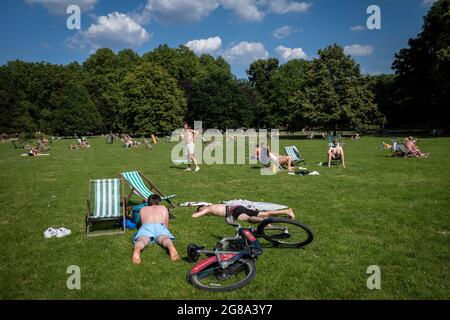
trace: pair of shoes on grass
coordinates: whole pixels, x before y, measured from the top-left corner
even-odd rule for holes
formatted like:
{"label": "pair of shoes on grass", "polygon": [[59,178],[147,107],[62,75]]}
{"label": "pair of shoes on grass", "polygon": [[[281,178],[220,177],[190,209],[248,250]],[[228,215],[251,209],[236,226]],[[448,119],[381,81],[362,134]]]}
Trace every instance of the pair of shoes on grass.
{"label": "pair of shoes on grass", "polygon": [[47,238],[53,238],[51,237],[61,238],[67,236],[71,234],[71,230],[63,227],[56,229],[49,227],[44,233],[44,237]]}
{"label": "pair of shoes on grass", "polygon": [[[195,169],[195,172],[198,172],[200,169],[201,168],[197,166]],[[188,168],[184,171],[192,171],[192,169],[190,168]]]}

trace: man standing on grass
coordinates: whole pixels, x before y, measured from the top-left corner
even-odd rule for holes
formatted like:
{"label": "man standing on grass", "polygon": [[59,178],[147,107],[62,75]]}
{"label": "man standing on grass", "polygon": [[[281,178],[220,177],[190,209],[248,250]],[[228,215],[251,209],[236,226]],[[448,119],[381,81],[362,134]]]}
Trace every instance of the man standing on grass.
{"label": "man standing on grass", "polygon": [[190,128],[189,123],[185,122],[183,127],[182,134],[182,138],[185,142],[186,150],[188,165],[186,171],[192,171],[191,166],[191,162],[192,162],[196,165],[195,172],[196,172],[200,170],[200,168],[197,163],[194,153],[195,149],[194,139],[196,132]]}
{"label": "man standing on grass", "polygon": [[141,251],[150,243],[156,242],[162,247],[167,249],[171,260],[175,261],[179,259],[179,255],[173,243],[174,237],[168,229],[169,223],[169,213],[167,208],[160,204],[161,200],[160,196],[153,194],[148,199],[148,206],[142,208],[139,213],[142,225],[136,233],[133,240],[135,245],[132,260],[134,264],[141,264]]}

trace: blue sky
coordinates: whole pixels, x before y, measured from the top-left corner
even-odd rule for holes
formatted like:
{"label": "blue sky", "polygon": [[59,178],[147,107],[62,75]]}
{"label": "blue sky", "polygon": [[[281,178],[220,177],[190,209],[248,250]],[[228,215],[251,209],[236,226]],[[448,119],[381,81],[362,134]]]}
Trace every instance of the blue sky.
{"label": "blue sky", "polygon": [[[209,53],[215,56],[222,55],[232,66],[232,70],[237,77],[244,78],[250,62],[256,58],[277,57],[282,63],[294,58],[315,58],[317,50],[333,43],[337,43],[345,47],[347,53],[351,54],[360,65],[363,72],[372,74],[392,73],[390,67],[395,53],[407,46],[408,39],[417,35],[421,30],[423,19],[433,0],[235,0],[1,0],[0,5],[0,36],[2,47],[0,51],[0,64],[16,59],[64,64],[74,61],[82,62],[99,47],[109,47],[116,51],[125,48],[131,48],[142,54],[164,43],[174,47],[185,43],[198,54]],[[67,15],[64,10],[71,4],[77,4],[81,9],[81,30],[69,30],[66,26]],[[373,3],[381,8],[381,30],[369,30],[365,27],[368,16],[366,9]]]}

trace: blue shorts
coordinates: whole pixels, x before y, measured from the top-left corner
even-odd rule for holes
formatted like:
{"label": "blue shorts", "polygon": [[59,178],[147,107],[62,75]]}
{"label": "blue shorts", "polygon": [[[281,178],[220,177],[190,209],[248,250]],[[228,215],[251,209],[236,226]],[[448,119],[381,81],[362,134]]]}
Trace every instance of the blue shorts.
{"label": "blue shorts", "polygon": [[159,236],[166,235],[172,240],[175,240],[175,238],[164,224],[160,223],[156,224],[145,224],[140,227],[133,237],[133,242],[136,243],[137,239],[140,237],[146,237],[150,238],[150,243],[154,243]]}

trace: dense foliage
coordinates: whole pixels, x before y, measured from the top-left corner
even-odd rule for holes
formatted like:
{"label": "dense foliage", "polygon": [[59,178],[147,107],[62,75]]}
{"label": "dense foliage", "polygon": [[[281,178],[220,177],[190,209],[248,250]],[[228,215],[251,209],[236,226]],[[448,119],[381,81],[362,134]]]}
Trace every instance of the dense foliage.
{"label": "dense foliage", "polygon": [[359,65],[338,45],[332,45],[318,51],[317,58],[310,60],[292,60],[282,65],[276,58],[254,61],[247,70],[248,80],[238,79],[232,74],[230,66],[223,58],[209,55],[198,56],[184,45],[174,49],[164,44],[141,56],[129,48],[116,53],[108,48],[99,49],[82,64],[58,65],[12,61],[0,67],[0,132],[29,133],[40,131],[53,134],[66,135],[93,133],[124,132],[134,134],[167,133],[180,126],[183,120],[202,120],[205,128],[277,128],[296,131],[307,127],[324,130],[363,129],[370,125],[394,127],[405,126],[421,126],[447,128],[450,122],[449,110],[450,88],[450,0],[438,0],[424,19],[423,31],[396,55],[393,65],[396,75],[365,76],[361,74]]}

